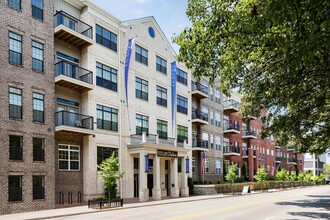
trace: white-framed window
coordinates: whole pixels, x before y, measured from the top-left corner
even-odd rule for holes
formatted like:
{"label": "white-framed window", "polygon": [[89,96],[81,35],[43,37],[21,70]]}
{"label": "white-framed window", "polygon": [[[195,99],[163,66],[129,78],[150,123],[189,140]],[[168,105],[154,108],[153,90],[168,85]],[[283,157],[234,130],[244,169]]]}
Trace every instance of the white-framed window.
{"label": "white-framed window", "polygon": [[210,161],[208,157],[205,161],[205,168],[204,166],[205,170],[205,173],[209,173],[210,172],[209,168],[210,170]]}
{"label": "white-framed window", "polygon": [[271,156],[274,156],[274,150],[271,150]]}
{"label": "white-framed window", "polygon": [[216,173],[219,174],[221,173],[221,160],[216,160],[215,167]]}
{"label": "white-framed window", "polygon": [[269,149],[267,149],[267,155],[269,155]]}
{"label": "white-framed window", "polygon": [[270,165],[267,165],[267,173],[270,173]]}
{"label": "white-framed window", "polygon": [[217,136],[215,136],[215,146],[216,150],[221,150],[221,137]]}
{"label": "white-framed window", "polygon": [[215,124],[217,127],[221,127],[221,114],[219,112],[215,112]]}
{"label": "white-framed window", "polygon": [[212,109],[210,112],[210,121],[211,125],[214,125],[214,114]]}
{"label": "white-framed window", "polygon": [[210,98],[213,102],[214,98],[214,90],[212,86],[210,86]]}
{"label": "white-framed window", "polygon": [[59,146],[58,165],[58,169],[60,170],[79,171],[80,169],[80,147],[76,145],[70,145],[60,144]]}
{"label": "white-framed window", "polygon": [[196,165],[196,161],[195,157],[192,157],[192,173],[195,173]]}
{"label": "white-framed window", "polygon": [[219,104],[221,104],[221,97],[220,90],[219,92],[216,88],[215,90],[215,102]]}

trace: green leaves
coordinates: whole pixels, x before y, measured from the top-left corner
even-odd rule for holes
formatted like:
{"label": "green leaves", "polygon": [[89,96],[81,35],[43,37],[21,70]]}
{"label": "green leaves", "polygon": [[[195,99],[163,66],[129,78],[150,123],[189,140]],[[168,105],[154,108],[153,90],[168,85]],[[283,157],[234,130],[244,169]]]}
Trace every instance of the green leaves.
{"label": "green leaves", "polygon": [[263,166],[259,168],[258,167],[257,173],[254,177],[257,181],[262,183],[266,180],[267,174],[267,173],[264,167]]}
{"label": "green leaves", "polygon": [[228,174],[226,174],[225,178],[228,182],[233,183],[234,183],[237,178],[236,171],[237,173],[237,165],[235,164],[233,164],[229,166],[228,169]]}
{"label": "green leaves", "polygon": [[330,1],[304,0],[299,1],[295,0],[272,1],[266,0],[190,0],[188,5],[187,14],[192,22],[192,27],[188,28],[173,40],[180,46],[178,59],[194,70],[194,76],[199,77],[205,76],[210,77],[210,81],[220,78],[221,85],[219,89],[226,94],[230,94],[231,89],[238,87],[244,98],[241,110],[243,115],[257,115],[266,109],[269,113],[265,119],[266,127],[262,136],[275,135],[278,143],[284,144],[289,140],[295,141],[301,152],[323,153],[330,145],[330,22],[329,17]]}

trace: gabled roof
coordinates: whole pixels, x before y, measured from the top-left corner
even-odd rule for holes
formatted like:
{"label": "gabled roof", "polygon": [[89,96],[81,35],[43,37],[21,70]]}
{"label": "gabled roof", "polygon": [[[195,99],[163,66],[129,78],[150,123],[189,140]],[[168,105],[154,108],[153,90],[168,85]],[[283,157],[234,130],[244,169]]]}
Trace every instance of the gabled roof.
{"label": "gabled roof", "polygon": [[177,54],[174,50],[170,42],[167,38],[163,31],[162,30],[154,17],[155,16],[147,16],[149,17],[145,17],[129,20],[121,22],[126,26],[135,24],[139,23],[148,22],[152,22],[157,29],[159,33],[160,33],[162,38],[165,39],[174,57],[175,56],[176,58]]}

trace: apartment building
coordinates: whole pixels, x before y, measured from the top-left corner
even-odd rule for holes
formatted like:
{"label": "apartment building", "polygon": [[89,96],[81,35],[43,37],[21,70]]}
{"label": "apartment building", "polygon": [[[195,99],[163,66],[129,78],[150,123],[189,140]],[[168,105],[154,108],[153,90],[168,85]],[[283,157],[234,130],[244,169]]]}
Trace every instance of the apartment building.
{"label": "apartment building", "polygon": [[1,149],[0,160],[0,215],[4,214],[54,208],[54,195],[55,175],[54,162],[55,158],[54,151],[54,99],[55,95],[53,73],[54,69],[53,64],[53,5],[51,0],[47,5],[41,0],[24,1],[18,0],[0,1],[0,46],[1,50],[0,57],[0,145]]}
{"label": "apartment building", "polygon": [[304,167],[303,166],[303,155],[297,152],[297,150],[295,146],[284,147],[282,146],[276,146],[276,170],[283,168],[289,171],[296,171],[297,174],[303,171]]}
{"label": "apartment building", "polygon": [[[121,167],[121,171],[125,171],[125,176],[119,182],[117,187],[122,198],[138,197],[140,201],[148,201],[150,197],[157,201],[163,196],[188,196],[187,176],[191,170],[191,136],[191,112],[190,75],[190,71],[178,62],[175,69],[171,65],[175,60],[175,53],[154,18],[150,17],[123,22],[113,16],[89,1],[64,0],[55,0],[54,13],[56,108],[55,118],[56,176],[55,196],[57,205],[80,203],[88,199],[103,196],[104,192],[97,166],[114,152],[118,155]],[[127,42],[134,37],[135,43],[132,50],[132,55],[126,87],[125,68]],[[173,71],[178,73],[176,79],[175,107],[171,94],[173,90],[171,76]]]}
{"label": "apartment building", "polygon": [[[214,83],[214,84],[210,86],[206,78],[199,81],[193,79],[191,83],[192,111],[192,177],[195,182],[215,182],[223,181],[223,153],[222,149],[223,137],[223,131],[222,120],[223,116],[222,101],[222,95],[218,89],[216,88],[219,87],[219,82]],[[203,153],[205,153],[205,158],[203,163]],[[201,169],[204,164],[204,170]]]}
{"label": "apartment building", "polygon": [[259,167],[264,166],[269,177],[275,176],[276,172],[280,167],[291,170],[296,170],[298,165],[296,161],[298,158],[297,154],[294,149],[286,149],[286,147],[275,146],[274,143],[273,137],[261,138],[260,134],[263,126],[261,119],[258,117],[253,117],[249,119],[243,118],[238,113],[239,104],[241,103],[241,97],[238,93],[233,93],[230,98],[224,98],[223,104],[224,120],[224,128],[223,132],[224,138],[223,148],[224,164],[225,169],[227,169],[228,165],[233,163],[237,165],[238,168],[237,175],[243,177],[253,180]]}
{"label": "apartment building", "polygon": [[325,162],[326,164],[325,155],[319,155],[307,153],[305,154],[304,155],[303,171],[304,173],[308,172],[312,172],[313,175],[320,175],[323,170],[323,166]]}

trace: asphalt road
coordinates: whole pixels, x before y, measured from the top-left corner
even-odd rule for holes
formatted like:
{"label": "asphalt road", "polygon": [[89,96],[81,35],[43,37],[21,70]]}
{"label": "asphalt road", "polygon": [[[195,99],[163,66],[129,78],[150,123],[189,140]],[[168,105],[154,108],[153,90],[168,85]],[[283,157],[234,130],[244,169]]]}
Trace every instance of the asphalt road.
{"label": "asphalt road", "polygon": [[330,185],[325,186],[321,186],[289,190],[279,192],[252,194],[252,195],[229,197],[214,199],[198,201],[159,205],[155,206],[125,209],[73,216],[58,218],[57,219],[118,219],[122,220],[126,219],[135,220],[162,220],[160,219],[176,220],[191,219],[224,220],[228,219],[233,220],[237,219],[240,220],[267,220],[288,219],[292,220],[311,219],[330,219]]}

